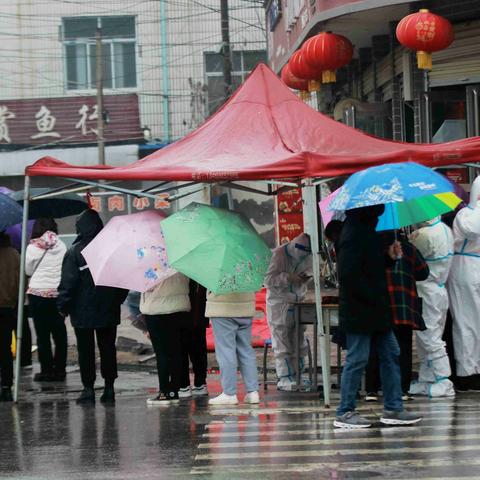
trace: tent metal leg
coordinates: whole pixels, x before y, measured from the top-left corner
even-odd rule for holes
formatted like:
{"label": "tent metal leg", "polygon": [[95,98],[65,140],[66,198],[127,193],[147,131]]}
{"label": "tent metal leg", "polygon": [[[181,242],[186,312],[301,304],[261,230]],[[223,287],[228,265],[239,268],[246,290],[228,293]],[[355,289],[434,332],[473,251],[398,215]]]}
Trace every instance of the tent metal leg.
{"label": "tent metal leg", "polygon": [[25,296],[26,284],[25,265],[27,242],[27,226],[29,214],[30,184],[30,177],[25,176],[22,227],[21,255],[20,268],[20,276],[18,302],[17,327],[16,357],[15,366],[14,392],[13,394],[15,402],[18,402],[19,385],[21,368],[21,355],[23,332],[23,323]]}
{"label": "tent metal leg", "polygon": [[[322,370],[323,388],[324,403],[326,408],[330,406],[330,391],[331,387],[330,380],[330,359],[328,355],[327,343],[330,339],[326,337],[322,308],[321,288],[320,279],[320,262],[317,211],[316,187],[312,183],[311,179],[307,179],[303,188],[305,230],[310,236],[311,245],[313,256],[312,260],[314,280],[318,338],[317,339],[320,349],[320,357]],[[318,359],[314,358],[314,367]]]}

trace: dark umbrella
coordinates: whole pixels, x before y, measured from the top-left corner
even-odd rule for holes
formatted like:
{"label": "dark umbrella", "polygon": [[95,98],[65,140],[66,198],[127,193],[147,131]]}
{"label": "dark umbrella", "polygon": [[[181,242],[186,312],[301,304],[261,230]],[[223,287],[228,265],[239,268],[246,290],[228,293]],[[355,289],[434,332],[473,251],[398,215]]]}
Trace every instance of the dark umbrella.
{"label": "dark umbrella", "polygon": [[8,195],[0,193],[0,231],[3,231],[9,227],[16,224],[20,223],[22,220],[22,209],[20,205],[13,199]]}
{"label": "dark umbrella", "polygon": [[[76,194],[70,193],[66,193],[55,196],[30,201],[29,206],[29,219],[35,219],[44,217],[61,218],[79,214],[88,208],[87,202]],[[42,188],[34,188],[30,190],[32,198],[48,193],[50,189]],[[12,194],[12,198],[16,200],[19,204],[23,206],[23,191],[17,191]]]}
{"label": "dark umbrella", "polygon": [[[6,233],[10,238],[13,247],[20,251],[21,247],[21,242],[22,224],[18,223],[6,229]],[[30,240],[33,227],[35,221],[31,219],[28,223],[27,232],[27,240]],[[5,194],[11,196],[13,191],[5,187],[0,187],[0,193]]]}

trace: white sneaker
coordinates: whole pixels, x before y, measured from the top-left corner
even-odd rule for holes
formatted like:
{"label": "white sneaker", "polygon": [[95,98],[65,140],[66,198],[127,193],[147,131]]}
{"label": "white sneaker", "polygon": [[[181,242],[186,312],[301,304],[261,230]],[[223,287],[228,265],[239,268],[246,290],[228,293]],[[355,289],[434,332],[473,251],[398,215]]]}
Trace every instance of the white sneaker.
{"label": "white sneaker", "polygon": [[238,403],[238,399],[236,395],[228,395],[224,393],[223,393],[218,396],[209,400],[209,405],[217,406],[218,405],[237,405]]}
{"label": "white sneaker", "polygon": [[259,404],[259,395],[258,391],[254,391],[252,392],[248,392],[245,397],[244,400],[245,403],[252,404]]}
{"label": "white sneaker", "polygon": [[281,391],[291,391],[295,389],[295,382],[294,382],[287,377],[282,377],[277,383],[277,389]]}
{"label": "white sneaker", "polygon": [[207,386],[208,385],[204,384],[198,387],[192,387],[192,395],[195,396],[206,396],[208,395],[208,391]]}
{"label": "white sneaker", "polygon": [[188,398],[192,397],[192,390],[190,386],[187,387],[181,388],[180,388],[178,392],[179,399],[180,398]]}

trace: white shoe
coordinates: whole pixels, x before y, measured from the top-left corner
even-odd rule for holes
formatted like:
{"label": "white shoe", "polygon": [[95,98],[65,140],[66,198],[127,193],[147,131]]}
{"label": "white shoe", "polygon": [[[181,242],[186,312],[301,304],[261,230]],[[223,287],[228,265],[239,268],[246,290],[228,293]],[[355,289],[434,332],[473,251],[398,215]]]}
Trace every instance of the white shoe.
{"label": "white shoe", "polygon": [[222,405],[237,405],[238,403],[238,399],[236,395],[228,395],[224,393],[223,393],[218,396],[209,400],[209,405],[215,405],[213,406]]}
{"label": "white shoe", "polygon": [[187,387],[181,388],[180,388],[178,392],[179,399],[180,398],[188,398],[192,397],[192,390],[190,386]]}
{"label": "white shoe", "polygon": [[259,399],[259,395],[258,391],[254,391],[252,392],[248,392],[245,397],[244,400],[245,403],[252,404],[259,404],[260,400]]}
{"label": "white shoe", "polygon": [[208,385],[204,384],[198,387],[192,387],[192,395],[195,396],[206,396],[208,395],[208,391],[207,386]]}
{"label": "white shoe", "polygon": [[277,383],[277,389],[281,391],[291,391],[295,389],[295,382],[294,382],[287,377],[282,377]]}

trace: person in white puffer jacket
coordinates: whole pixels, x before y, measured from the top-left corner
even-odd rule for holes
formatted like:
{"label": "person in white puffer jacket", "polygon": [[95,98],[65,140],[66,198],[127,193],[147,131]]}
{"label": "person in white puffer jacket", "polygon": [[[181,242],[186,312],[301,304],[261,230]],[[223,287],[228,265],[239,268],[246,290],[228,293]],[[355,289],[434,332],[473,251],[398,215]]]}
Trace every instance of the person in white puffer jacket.
{"label": "person in white puffer jacket", "polygon": [[185,341],[192,335],[192,325],[190,317],[189,279],[181,273],[176,273],[160,282],[157,286],[141,295],[140,304],[140,312],[145,315],[145,319],[150,339],[156,355],[159,386],[159,393],[153,398],[147,399],[147,405],[152,406],[168,405],[172,403],[178,403],[179,399],[178,393],[182,379],[182,370],[184,358]]}
{"label": "person in white puffer jacket", "polygon": [[[38,348],[38,355],[41,371],[34,376],[34,381],[63,381],[66,375],[65,371],[67,355],[67,333],[65,325],[65,320],[59,313],[56,306],[56,301],[61,275],[62,264],[66,251],[66,246],[57,236],[58,231],[56,223],[52,218],[41,218],[36,220],[32,233],[32,239],[27,247],[25,272],[30,278],[27,292],[31,315],[33,319],[36,332]],[[53,338],[54,352],[51,342]]]}

